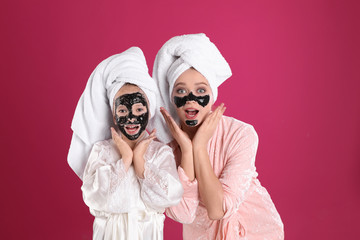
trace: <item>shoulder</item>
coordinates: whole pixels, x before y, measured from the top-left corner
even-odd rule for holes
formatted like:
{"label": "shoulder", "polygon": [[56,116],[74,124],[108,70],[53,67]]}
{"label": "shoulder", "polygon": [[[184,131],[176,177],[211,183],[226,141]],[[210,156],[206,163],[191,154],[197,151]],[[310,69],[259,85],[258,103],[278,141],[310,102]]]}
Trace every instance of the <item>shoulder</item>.
{"label": "shoulder", "polygon": [[95,143],[94,146],[101,147],[108,147],[112,146],[112,139],[108,139],[106,140],[102,140]]}
{"label": "shoulder", "polygon": [[252,125],[239,120],[232,117],[224,116],[223,116],[221,120],[221,124],[224,129],[228,133],[251,135],[256,135],[257,137],[257,134],[253,126]]}
{"label": "shoulder", "polygon": [[113,149],[115,149],[115,145],[112,139],[106,139],[108,140],[103,140],[96,142],[93,146],[93,151],[96,150],[100,151],[103,150],[109,150],[109,151]]}
{"label": "shoulder", "polygon": [[102,161],[106,161],[104,162],[110,163],[120,158],[120,156],[115,144],[112,139],[107,139],[109,140],[105,140],[99,141],[94,144],[90,154],[90,158],[92,158],[94,162],[95,161],[101,160]]}

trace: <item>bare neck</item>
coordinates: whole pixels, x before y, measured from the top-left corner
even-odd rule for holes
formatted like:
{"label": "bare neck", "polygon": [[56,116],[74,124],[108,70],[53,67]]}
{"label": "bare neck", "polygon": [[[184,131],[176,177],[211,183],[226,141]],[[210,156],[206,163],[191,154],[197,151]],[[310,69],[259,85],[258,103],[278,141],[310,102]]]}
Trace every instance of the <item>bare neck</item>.
{"label": "bare neck", "polygon": [[132,150],[135,148],[136,144],[144,138],[145,134],[146,131],[145,131],[135,140],[129,140],[126,136],[122,135],[122,139],[129,145]]}
{"label": "bare neck", "polygon": [[199,127],[199,126],[190,127],[185,124],[181,122],[181,128],[184,132],[188,134],[189,138],[192,140],[194,137]]}
{"label": "bare neck", "polygon": [[123,137],[123,140],[129,145],[132,150],[133,150],[137,142],[137,140],[130,140],[125,137]]}

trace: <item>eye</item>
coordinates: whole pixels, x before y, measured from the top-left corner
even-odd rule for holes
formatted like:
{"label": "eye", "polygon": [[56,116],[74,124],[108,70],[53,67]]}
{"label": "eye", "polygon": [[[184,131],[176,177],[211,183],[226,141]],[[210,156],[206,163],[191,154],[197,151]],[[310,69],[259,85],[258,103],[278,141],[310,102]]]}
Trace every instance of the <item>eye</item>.
{"label": "eye", "polygon": [[145,110],[142,108],[137,108],[136,110],[137,112],[141,112]]}
{"label": "eye", "polygon": [[203,88],[201,88],[196,91],[199,93],[205,93],[207,91]]}
{"label": "eye", "polygon": [[183,89],[178,89],[177,88],[176,93],[180,94],[184,94],[187,92]]}
{"label": "eye", "polygon": [[118,109],[118,111],[116,112],[121,113],[126,113],[128,111],[125,109]]}

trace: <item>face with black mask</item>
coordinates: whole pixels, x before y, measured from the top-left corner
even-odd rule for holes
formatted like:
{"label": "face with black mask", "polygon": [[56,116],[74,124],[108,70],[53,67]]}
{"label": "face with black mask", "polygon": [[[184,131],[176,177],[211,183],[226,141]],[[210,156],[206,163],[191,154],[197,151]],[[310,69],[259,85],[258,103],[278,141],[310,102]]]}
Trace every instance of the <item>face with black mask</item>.
{"label": "face with black mask", "polygon": [[183,127],[188,127],[195,128],[199,127],[206,117],[210,112],[213,104],[213,100],[211,88],[206,78],[200,73],[196,69],[190,68],[181,74],[176,81],[172,93],[172,100],[178,116],[180,120]]}
{"label": "face with black mask", "polygon": [[143,134],[148,122],[149,118],[149,114],[148,103],[146,97],[144,93],[140,88],[135,85],[130,84],[126,84],[121,88],[115,96],[114,101],[114,120],[120,131],[124,136],[130,140],[136,140]]}

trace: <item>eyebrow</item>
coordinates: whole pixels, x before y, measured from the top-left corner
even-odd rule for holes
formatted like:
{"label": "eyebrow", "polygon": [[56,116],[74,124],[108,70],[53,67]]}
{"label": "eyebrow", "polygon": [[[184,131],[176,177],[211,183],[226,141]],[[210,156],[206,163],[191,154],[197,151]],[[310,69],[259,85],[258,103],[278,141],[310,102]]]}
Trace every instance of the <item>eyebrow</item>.
{"label": "eyebrow", "polygon": [[[208,86],[209,84],[205,82],[197,82],[199,83],[195,83],[195,85],[204,85]],[[175,83],[174,88],[180,85],[187,85],[184,83],[180,82],[176,84]]]}
{"label": "eyebrow", "polygon": [[195,85],[207,85],[207,86],[209,85],[205,82],[198,82],[200,83],[195,83]]}
{"label": "eyebrow", "polygon": [[184,83],[180,82],[178,83],[177,83],[173,86],[176,87],[179,85],[186,85]]}

